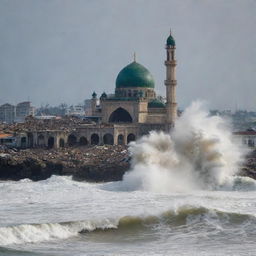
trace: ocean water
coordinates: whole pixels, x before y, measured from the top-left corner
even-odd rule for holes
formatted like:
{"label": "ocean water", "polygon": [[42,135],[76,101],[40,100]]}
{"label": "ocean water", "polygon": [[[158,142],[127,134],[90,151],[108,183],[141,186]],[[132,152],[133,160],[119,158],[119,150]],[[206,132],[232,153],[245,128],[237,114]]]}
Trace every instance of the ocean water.
{"label": "ocean water", "polygon": [[232,190],[212,191],[202,191],[159,193],[140,190],[132,191],[121,191],[117,189],[120,183],[94,184],[73,181],[70,177],[59,177],[55,176],[45,181],[33,182],[29,180],[24,180],[17,182],[0,182],[1,201],[0,218],[0,255],[255,255],[256,226],[256,182],[249,178],[236,177],[235,185]]}
{"label": "ocean water", "polygon": [[126,173],[122,181],[99,184],[72,181],[71,177],[54,176],[44,181],[33,182],[27,179],[16,182],[8,181],[0,182],[0,255],[59,255],[92,256],[181,255],[226,255],[256,255],[256,181],[250,178],[238,176],[239,165],[247,151],[233,137],[228,123],[219,117],[211,117],[200,103],[193,103],[182,115],[171,134],[153,132],[130,145],[129,149],[132,156],[131,170]]}

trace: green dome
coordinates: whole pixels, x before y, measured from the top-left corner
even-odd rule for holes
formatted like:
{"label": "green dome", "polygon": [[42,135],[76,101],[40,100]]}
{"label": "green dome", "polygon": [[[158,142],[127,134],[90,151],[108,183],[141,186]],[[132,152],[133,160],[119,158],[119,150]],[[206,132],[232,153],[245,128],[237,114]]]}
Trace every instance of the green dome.
{"label": "green dome", "polygon": [[95,90],[92,95],[92,98],[96,98],[97,97],[97,93],[96,95]]}
{"label": "green dome", "polygon": [[164,108],[165,106],[165,104],[159,100],[155,99],[151,101],[148,103],[148,108]]}
{"label": "green dome", "polygon": [[173,37],[171,36],[173,35],[169,35],[168,39],[167,37],[167,43],[166,41],[167,46],[175,46],[175,41]]}
{"label": "green dome", "polygon": [[123,68],[119,73],[116,79],[116,88],[138,87],[150,88],[154,88],[154,80],[152,75],[151,74],[145,67],[135,61]]}
{"label": "green dome", "polygon": [[100,98],[101,99],[106,99],[107,98],[107,94],[104,92],[103,92]]}

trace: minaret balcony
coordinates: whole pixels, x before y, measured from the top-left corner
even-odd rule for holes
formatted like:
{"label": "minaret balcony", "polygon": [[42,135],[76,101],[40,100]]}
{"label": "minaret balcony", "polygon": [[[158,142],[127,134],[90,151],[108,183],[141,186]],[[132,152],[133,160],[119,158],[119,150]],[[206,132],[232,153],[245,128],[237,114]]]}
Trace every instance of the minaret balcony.
{"label": "minaret balcony", "polygon": [[166,44],[165,49],[176,49],[176,46],[171,46],[167,45]]}
{"label": "minaret balcony", "polygon": [[166,60],[165,62],[165,66],[166,65],[176,66],[177,65],[177,61],[175,60]]}
{"label": "minaret balcony", "polygon": [[177,80],[166,80],[164,81],[165,85],[177,85]]}

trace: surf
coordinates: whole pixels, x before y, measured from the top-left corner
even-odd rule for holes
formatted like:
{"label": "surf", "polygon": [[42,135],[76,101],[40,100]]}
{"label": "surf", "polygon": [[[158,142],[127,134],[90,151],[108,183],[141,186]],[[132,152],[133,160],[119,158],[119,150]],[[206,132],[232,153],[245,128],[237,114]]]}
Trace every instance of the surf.
{"label": "surf", "polygon": [[250,226],[256,224],[256,217],[252,214],[244,214],[232,212],[228,212],[217,209],[202,207],[204,206],[183,205],[177,208],[162,212],[157,215],[134,215],[123,216],[119,218],[106,218],[99,220],[82,220],[56,223],[26,224],[3,227],[0,228],[0,246],[5,246],[13,244],[17,244],[34,243],[50,241],[62,239],[66,239],[77,236],[101,231],[105,233],[114,230],[123,234],[137,231],[151,230],[152,232],[158,227],[168,227],[173,229],[178,228],[192,228],[199,224],[216,228],[225,228],[230,227],[235,228],[244,227],[245,224]]}
{"label": "surf", "polygon": [[130,143],[129,149],[132,156],[131,171],[124,175],[122,186],[132,190],[140,189],[148,191],[162,192],[177,191],[186,191],[199,189],[208,190],[214,190],[225,186],[226,181],[230,182],[230,178],[238,173],[240,164],[243,160],[245,155],[248,151],[234,139],[229,122],[219,116],[211,116],[202,102],[193,102],[177,120],[174,128],[170,133],[158,132],[154,131],[135,142]]}

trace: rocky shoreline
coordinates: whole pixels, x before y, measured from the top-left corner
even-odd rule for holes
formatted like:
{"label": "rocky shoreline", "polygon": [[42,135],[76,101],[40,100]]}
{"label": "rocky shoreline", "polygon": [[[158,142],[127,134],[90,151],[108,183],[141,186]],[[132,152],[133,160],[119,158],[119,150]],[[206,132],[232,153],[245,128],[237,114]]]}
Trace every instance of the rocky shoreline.
{"label": "rocky shoreline", "polygon": [[[105,182],[122,180],[123,175],[130,169],[130,158],[127,146],[113,145],[105,145],[103,146],[81,147],[57,149],[27,149],[23,150],[11,149],[0,149],[0,180],[18,180],[28,178],[34,181],[43,180],[48,178],[52,175],[67,175],[72,176],[74,180],[94,182]],[[245,162],[240,170],[240,175],[250,177],[256,179],[256,151],[252,151],[246,158]]]}
{"label": "rocky shoreline", "polygon": [[103,145],[105,146],[82,147],[58,149],[59,150],[35,149],[18,150],[14,149],[4,149],[0,150],[0,180],[18,180],[28,178],[34,181],[46,179],[53,175],[72,175],[74,180],[84,180],[94,182],[104,182],[121,180],[124,174],[130,168],[129,157],[127,147],[118,145],[113,146]]}

